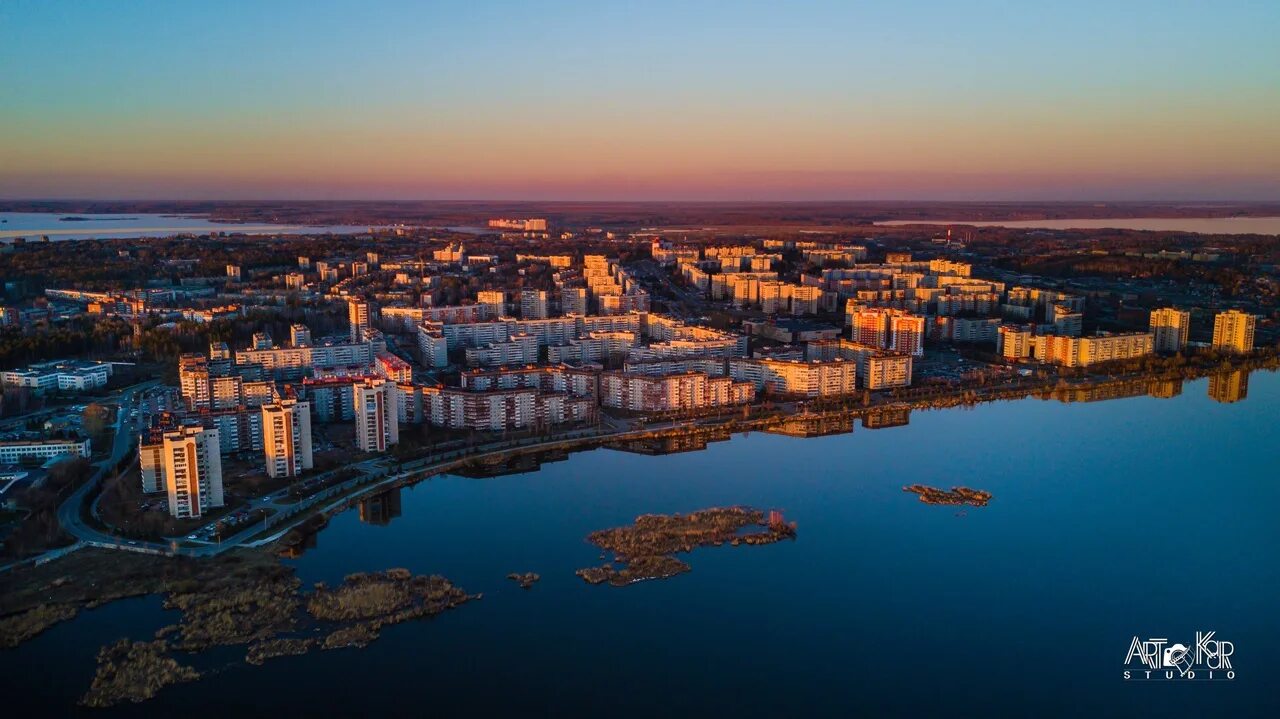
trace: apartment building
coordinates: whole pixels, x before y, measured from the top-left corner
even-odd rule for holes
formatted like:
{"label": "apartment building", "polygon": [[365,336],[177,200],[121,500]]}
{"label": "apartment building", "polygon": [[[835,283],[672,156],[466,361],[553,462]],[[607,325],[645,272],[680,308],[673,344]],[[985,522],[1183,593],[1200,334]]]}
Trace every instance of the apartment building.
{"label": "apartment building", "polygon": [[1163,353],[1179,353],[1187,347],[1189,336],[1190,312],[1171,308],[1162,308],[1151,311],[1149,321],[1149,330],[1154,336],[1154,351]]}
{"label": "apartment building", "polygon": [[217,429],[193,426],[184,426],[164,433],[162,449],[164,464],[163,478],[167,493],[170,514],[176,518],[200,518],[207,510],[224,505],[220,442]]}
{"label": "apartment building", "polygon": [[1256,316],[1233,309],[1218,313],[1215,317],[1212,345],[1215,349],[1238,353],[1246,353],[1254,350]]}
{"label": "apartment building", "polygon": [[728,363],[729,376],[737,381],[750,383],[759,391],[775,394],[811,397],[834,396],[854,393],[857,388],[857,368],[855,363],[841,359],[805,361],[765,359],[730,359]]}
{"label": "apartment building", "polygon": [[748,403],[755,398],[755,387],[751,382],[737,381],[727,376],[713,377],[699,372],[685,372],[654,376],[621,372],[602,372],[600,376],[600,401],[603,406],[639,412],[661,412],[691,410]]}
{"label": "apartment building", "polygon": [[398,443],[399,437],[396,386],[384,379],[368,379],[352,386],[353,411],[355,422],[356,444],[361,451],[370,452],[384,452],[392,445]]}
{"label": "apartment building", "polygon": [[438,325],[433,327],[425,324],[421,324],[416,327],[418,345],[422,363],[429,367],[441,368],[448,366],[448,343]]}
{"label": "apartment building", "polygon": [[1084,366],[1104,362],[1136,358],[1152,353],[1154,345],[1154,334],[1148,333],[1101,334],[1093,337],[1071,337],[1056,335],[1041,335],[1033,338],[1033,356],[1039,361],[1071,367]]}
{"label": "apartment building", "polygon": [[264,405],[262,411],[263,446],[267,473],[272,478],[298,476],[302,471],[313,468],[310,408],[310,403],[287,399],[276,403]]}
{"label": "apartment building", "polygon": [[467,366],[492,366],[537,363],[539,354],[539,344],[536,337],[526,334],[513,334],[507,341],[490,343],[479,347],[466,347],[465,352]]}
{"label": "apartment building", "polygon": [[1010,360],[1019,361],[1029,359],[1032,353],[1032,335],[1030,327],[1017,325],[1002,325],[998,328],[997,345],[997,352],[1003,357]]}
{"label": "apartment building", "polygon": [[477,293],[477,302],[479,306],[483,308],[483,315],[466,321],[475,322],[485,317],[495,319],[506,316],[506,311],[505,292],[502,290],[485,290]]}
{"label": "apartment building", "polygon": [[856,363],[859,389],[879,390],[910,386],[913,373],[913,356],[908,353],[866,345],[848,340],[841,339],[836,341],[813,342],[806,344],[806,358],[812,360],[844,359]]}
{"label": "apartment building", "polygon": [[585,316],[588,311],[588,290],[584,287],[563,287],[559,290],[560,296],[561,313],[564,315]]}
{"label": "apartment building", "polygon": [[305,324],[293,324],[290,328],[290,345],[295,348],[309,347],[312,343],[312,337],[310,329]]}
{"label": "apartment building", "polygon": [[548,318],[549,294],[546,290],[524,289],[520,293],[520,318],[525,319],[544,319]]}
{"label": "apartment building", "polygon": [[348,304],[348,314],[350,330],[350,340],[353,344],[365,340],[366,333],[370,326],[370,308],[368,303],[359,299],[349,299]]}

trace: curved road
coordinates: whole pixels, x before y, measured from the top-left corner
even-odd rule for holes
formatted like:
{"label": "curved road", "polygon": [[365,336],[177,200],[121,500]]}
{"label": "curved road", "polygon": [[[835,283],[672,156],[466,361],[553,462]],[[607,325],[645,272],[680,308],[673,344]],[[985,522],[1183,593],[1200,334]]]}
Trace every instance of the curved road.
{"label": "curved road", "polygon": [[93,545],[126,548],[142,551],[168,552],[168,545],[125,540],[97,530],[83,522],[80,509],[85,506],[87,495],[129,454],[137,429],[129,414],[136,405],[135,395],[160,383],[157,379],[125,390],[119,397],[112,450],[108,457],[95,464],[96,470],[89,480],[71,494],[58,508],[57,517],[62,528],[82,542]]}

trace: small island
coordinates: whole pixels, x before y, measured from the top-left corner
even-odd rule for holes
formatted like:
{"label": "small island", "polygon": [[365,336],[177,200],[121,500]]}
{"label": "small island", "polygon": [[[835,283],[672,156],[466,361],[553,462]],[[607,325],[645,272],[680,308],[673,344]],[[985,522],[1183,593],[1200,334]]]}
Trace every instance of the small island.
{"label": "small island", "polygon": [[524,573],[511,573],[506,577],[515,582],[523,589],[529,589],[541,578],[539,574],[532,572]]}
{"label": "small island", "polygon": [[917,494],[921,502],[934,505],[968,505],[977,507],[986,506],[992,498],[991,492],[963,487],[954,487],[949,491],[923,485],[915,484],[904,487],[902,491]]}
{"label": "small island", "polygon": [[[581,569],[575,573],[589,584],[607,583],[618,587],[652,579],[666,579],[691,570],[690,565],[672,555],[689,552],[698,547],[742,544],[761,545],[796,538],[796,525],[785,521],[779,511],[764,512],[750,507],[707,508],[688,514],[659,515],[653,514],[638,516],[632,525],[593,532],[587,537],[587,541],[614,555],[614,561],[601,566]],[[742,532],[749,527],[761,527],[764,531]]]}
{"label": "small island", "polygon": [[102,222],[119,221],[125,221],[136,220],[136,217],[106,217],[94,218],[79,216],[64,216],[59,218],[59,222],[87,222],[98,221]]}

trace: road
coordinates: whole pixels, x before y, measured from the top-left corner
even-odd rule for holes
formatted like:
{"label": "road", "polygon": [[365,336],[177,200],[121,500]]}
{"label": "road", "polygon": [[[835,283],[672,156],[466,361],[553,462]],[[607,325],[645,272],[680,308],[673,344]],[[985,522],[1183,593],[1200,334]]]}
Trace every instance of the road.
{"label": "road", "polygon": [[97,546],[120,546],[124,548],[135,548],[141,551],[167,551],[168,546],[123,539],[99,531],[86,524],[81,517],[81,509],[85,504],[86,498],[115,467],[129,454],[137,428],[130,414],[136,403],[136,395],[160,383],[158,379],[124,390],[119,397],[112,449],[107,458],[95,464],[95,472],[85,483],[71,494],[59,507],[57,515],[62,528],[82,542]]}

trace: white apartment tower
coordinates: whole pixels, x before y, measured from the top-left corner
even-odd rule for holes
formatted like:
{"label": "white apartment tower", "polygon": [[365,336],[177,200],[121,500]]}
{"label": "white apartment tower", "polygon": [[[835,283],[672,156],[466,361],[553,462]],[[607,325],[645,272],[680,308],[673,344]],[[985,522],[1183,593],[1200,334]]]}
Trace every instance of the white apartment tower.
{"label": "white apartment tower", "polygon": [[545,290],[523,289],[520,295],[520,313],[522,319],[546,319],[548,315],[548,294]]}
{"label": "white apartment tower", "polygon": [[349,299],[348,304],[348,310],[351,342],[355,343],[363,340],[370,325],[370,311],[368,303],[360,299]]}
{"label": "white apartment tower", "polygon": [[171,515],[177,518],[198,518],[208,509],[224,506],[219,434],[217,429],[192,426],[185,426],[163,434],[164,477]]}
{"label": "white apartment tower", "polygon": [[267,474],[273,478],[298,476],[302,471],[313,467],[313,462],[309,403],[289,399],[262,406],[263,445]]}
{"label": "white apartment tower", "polygon": [[588,296],[586,288],[582,287],[565,287],[560,290],[561,304],[561,310],[563,315],[578,315],[583,316],[587,315],[588,301]]}
{"label": "white apartment tower", "polygon": [[303,324],[292,324],[290,330],[290,339],[292,347],[297,348],[310,347],[312,343],[310,328]]}
{"label": "white apartment tower", "polygon": [[1190,313],[1173,308],[1154,309],[1150,314],[1149,329],[1154,335],[1154,348],[1156,352],[1171,353],[1179,352],[1186,348],[1188,342],[1190,319]]}
{"label": "white apartment tower", "polygon": [[367,380],[353,386],[353,390],[356,442],[360,450],[367,452],[382,452],[398,442],[398,416],[396,386],[388,381],[380,380]]}

